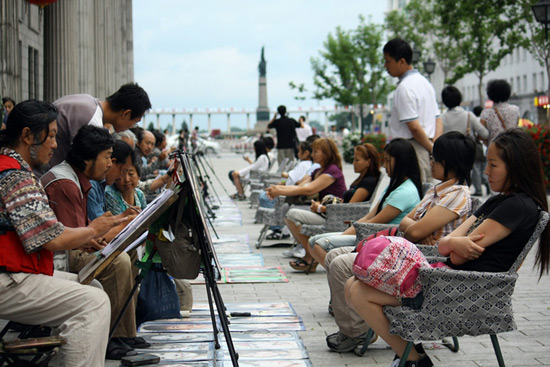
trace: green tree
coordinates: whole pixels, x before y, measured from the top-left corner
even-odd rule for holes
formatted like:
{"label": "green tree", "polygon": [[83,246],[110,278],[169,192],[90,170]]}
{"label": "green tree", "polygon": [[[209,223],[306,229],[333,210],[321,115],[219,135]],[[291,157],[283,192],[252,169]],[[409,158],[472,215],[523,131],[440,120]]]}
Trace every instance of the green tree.
{"label": "green tree", "polygon": [[336,126],[336,130],[339,131],[343,128],[350,128],[352,124],[352,112],[343,112],[335,114],[329,116],[328,119],[331,122]]}
{"label": "green tree", "polygon": [[[527,49],[546,71],[548,83],[546,93],[550,96],[550,42],[544,26],[537,22],[532,12],[531,6],[537,3],[539,0],[518,0],[517,5],[522,13],[528,30],[530,30],[524,34],[522,46]],[[546,125],[550,125],[550,109],[546,109]]]}
{"label": "green tree", "polygon": [[187,123],[185,119],[183,119],[180,127],[180,131],[189,130],[188,127]]}
{"label": "green tree", "polygon": [[516,4],[517,0],[434,0],[433,15],[438,19],[441,33],[440,34],[448,39],[447,51],[462,55],[461,61],[453,65],[450,71],[451,76],[447,81],[452,84],[469,73],[474,73],[479,81],[478,88],[480,105],[483,105],[483,93],[482,88],[484,77],[499,66],[501,60],[521,44],[525,30],[525,25],[522,19],[523,14]]}
{"label": "green tree", "polygon": [[154,121],[150,121],[149,126],[148,124],[147,130],[151,131],[155,130],[155,126],[153,122]]}
{"label": "green tree", "polygon": [[313,93],[313,97],[317,99],[331,98],[340,106],[350,106],[359,105],[361,118],[364,105],[383,103],[392,87],[384,72],[382,49],[384,39],[382,26],[366,21],[364,17],[360,15],[360,23],[355,30],[345,30],[338,26],[334,34],[330,33],[323,45],[324,49],[319,52],[319,57],[312,57],[310,61],[314,74],[314,84],[316,89]]}
{"label": "green tree", "polygon": [[324,130],[324,125],[322,125],[319,121],[315,120],[311,120],[310,119],[309,124],[312,128],[314,128],[319,132]]}
{"label": "green tree", "polygon": [[409,42],[413,48],[420,52],[421,57],[416,68],[422,71],[422,61],[426,61],[429,58],[434,58],[437,65],[442,71],[444,79],[446,79],[452,67],[460,61],[461,55],[451,38],[444,34],[440,25],[440,18],[434,15],[434,8],[438,0],[410,0],[402,10],[392,10],[386,15],[385,22],[385,26],[391,38],[399,37]]}

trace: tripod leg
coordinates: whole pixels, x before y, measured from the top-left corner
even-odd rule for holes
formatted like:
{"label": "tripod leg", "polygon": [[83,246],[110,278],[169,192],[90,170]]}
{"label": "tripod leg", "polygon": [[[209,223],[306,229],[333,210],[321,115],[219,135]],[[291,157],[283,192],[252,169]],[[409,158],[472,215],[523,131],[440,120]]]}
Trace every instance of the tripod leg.
{"label": "tripod leg", "polygon": [[127,309],[139,286],[143,279],[143,278],[140,273],[136,278],[134,286],[131,291],[116,319],[109,333],[109,340],[111,339],[113,335],[121,320],[124,313]]}
{"label": "tripod leg", "polygon": [[238,360],[239,357],[235,350],[231,336],[229,328],[229,322],[225,310],[225,306],[218,288],[215,282],[212,288],[213,297],[216,303],[221,324],[231,359],[233,367],[239,367]]}
{"label": "tripod leg", "polygon": [[[220,347],[218,335],[218,331],[216,323],[216,316],[214,311],[212,299],[211,290],[208,283],[208,280],[205,279],[206,288],[207,292],[208,300],[210,311],[213,329],[213,332],[215,340],[215,349],[219,349]],[[218,312],[220,312],[219,309]]]}

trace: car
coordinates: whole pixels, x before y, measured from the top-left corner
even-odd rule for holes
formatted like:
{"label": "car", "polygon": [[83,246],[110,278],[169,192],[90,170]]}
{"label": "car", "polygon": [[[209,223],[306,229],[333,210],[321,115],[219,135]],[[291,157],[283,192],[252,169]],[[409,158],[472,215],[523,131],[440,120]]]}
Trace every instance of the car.
{"label": "car", "polygon": [[[202,152],[206,154],[214,154],[218,156],[220,152],[221,148],[220,144],[216,141],[205,139],[199,136],[197,139],[198,144],[197,151]],[[175,134],[170,136],[167,140],[167,148],[174,147],[178,147],[178,140],[179,134]],[[189,145],[190,143],[190,137],[189,139]]]}
{"label": "car", "polygon": [[197,140],[198,144],[197,151],[202,152],[206,154],[214,154],[218,156],[221,149],[220,145],[218,142],[198,137]]}

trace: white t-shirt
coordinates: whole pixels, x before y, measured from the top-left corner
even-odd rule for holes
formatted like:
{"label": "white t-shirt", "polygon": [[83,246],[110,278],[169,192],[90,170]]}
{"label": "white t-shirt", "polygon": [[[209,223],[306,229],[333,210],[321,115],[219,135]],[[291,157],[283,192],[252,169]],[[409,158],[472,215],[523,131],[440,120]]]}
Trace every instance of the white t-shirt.
{"label": "white t-shirt", "polygon": [[268,157],[264,154],[262,154],[257,160],[250,165],[242,169],[238,170],[239,174],[240,177],[247,178],[250,176],[250,171],[253,170],[263,171],[267,171],[269,167],[269,162]]}
{"label": "white t-shirt", "polygon": [[313,163],[311,160],[307,160],[303,161],[300,161],[292,170],[288,172],[288,177],[286,181],[286,185],[294,185],[306,175],[309,169]]}
{"label": "white t-shirt", "polygon": [[297,137],[300,142],[304,142],[310,135],[312,135],[312,127],[304,122],[303,126],[305,127],[301,128],[296,128],[296,131]]}
{"label": "white t-shirt", "polygon": [[401,78],[394,93],[394,100],[391,113],[390,128],[390,132],[392,139],[397,138],[411,139],[413,137],[407,125],[408,122],[418,120],[428,138],[433,138],[435,134],[436,124],[436,119],[439,115],[439,111],[436,99],[435,91],[430,82],[415,69],[407,71]]}

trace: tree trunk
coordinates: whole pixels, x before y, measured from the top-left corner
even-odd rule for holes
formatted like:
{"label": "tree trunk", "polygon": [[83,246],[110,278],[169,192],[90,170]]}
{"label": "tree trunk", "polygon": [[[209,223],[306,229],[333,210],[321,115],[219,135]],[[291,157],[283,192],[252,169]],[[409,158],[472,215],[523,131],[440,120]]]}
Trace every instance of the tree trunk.
{"label": "tree trunk", "polygon": [[482,83],[483,79],[483,75],[480,75],[479,80],[478,90],[479,96],[479,106],[482,108],[484,108],[483,98]]}
{"label": "tree trunk", "polygon": [[[550,60],[548,56],[545,60],[547,76],[548,84],[547,95],[550,99]],[[550,104],[546,106],[546,119],[545,123],[547,127],[550,127]]]}

